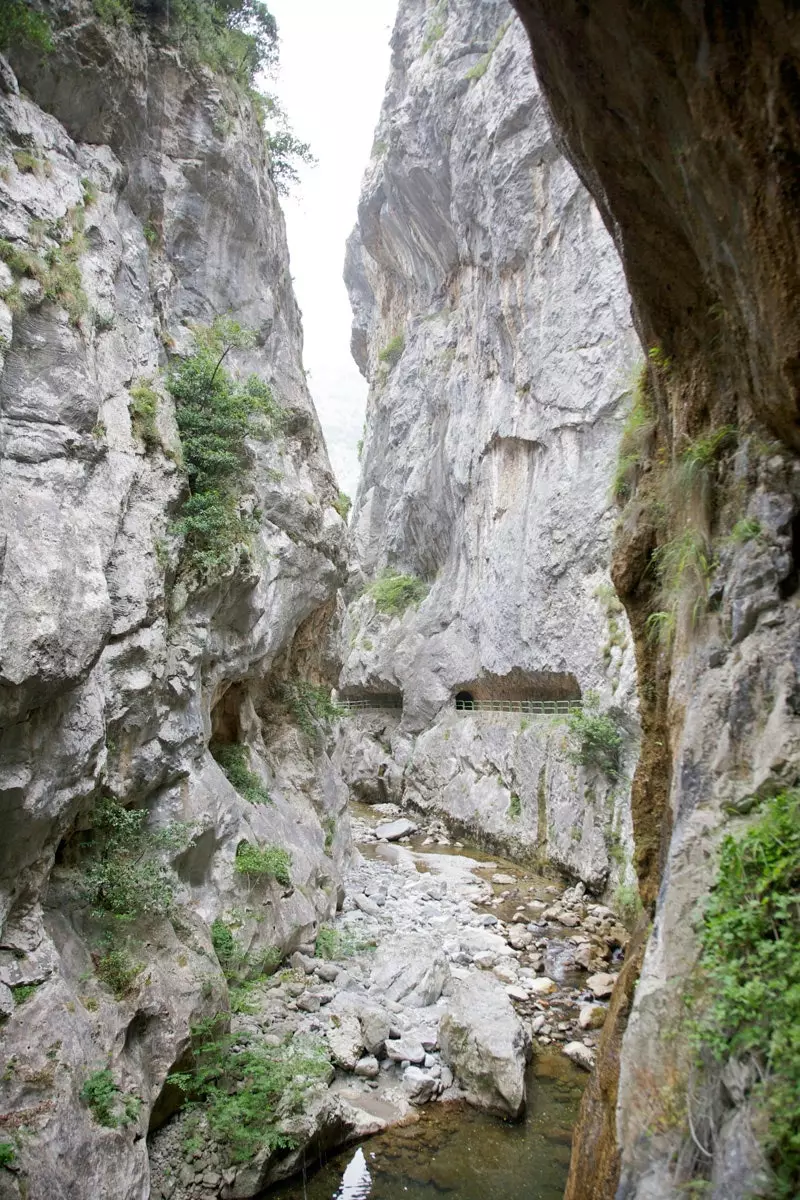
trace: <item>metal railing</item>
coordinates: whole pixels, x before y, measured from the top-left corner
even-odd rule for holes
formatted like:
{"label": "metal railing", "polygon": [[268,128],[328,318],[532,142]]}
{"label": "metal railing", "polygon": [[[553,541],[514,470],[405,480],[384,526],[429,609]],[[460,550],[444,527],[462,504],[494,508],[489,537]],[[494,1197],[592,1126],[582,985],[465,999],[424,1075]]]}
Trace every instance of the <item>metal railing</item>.
{"label": "metal railing", "polygon": [[581,710],[582,706],[582,701],[512,700],[455,700],[456,711],[461,712],[487,711],[558,715]]}
{"label": "metal railing", "polygon": [[401,696],[376,695],[375,697],[356,699],[340,699],[336,701],[337,706],[348,711],[381,710],[402,710],[403,704]]}

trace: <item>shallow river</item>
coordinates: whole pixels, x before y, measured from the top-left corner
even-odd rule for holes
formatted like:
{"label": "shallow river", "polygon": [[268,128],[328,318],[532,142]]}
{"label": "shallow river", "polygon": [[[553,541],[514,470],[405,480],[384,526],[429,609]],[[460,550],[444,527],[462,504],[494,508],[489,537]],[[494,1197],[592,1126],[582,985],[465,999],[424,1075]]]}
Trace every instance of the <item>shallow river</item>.
{"label": "shallow river", "polygon": [[[537,1054],[530,1067],[527,1112],[523,1121],[514,1124],[461,1104],[431,1104],[419,1109],[419,1121],[372,1137],[358,1147],[350,1146],[329,1156],[326,1162],[307,1162],[306,1177],[271,1189],[267,1195],[285,1200],[409,1200],[449,1196],[456,1200],[562,1200],[568,1172],[572,1130],[587,1077],[557,1049]],[[497,856],[491,856],[492,870],[512,874],[520,883],[546,885],[549,881]],[[413,848],[426,854],[462,854],[488,862],[489,856],[466,844],[462,848],[423,846],[416,839]],[[395,846],[360,845],[365,856],[398,854]],[[478,869],[487,882],[492,871]],[[417,860],[417,869],[426,870],[426,862]],[[551,953],[554,958],[559,948],[554,944]]]}

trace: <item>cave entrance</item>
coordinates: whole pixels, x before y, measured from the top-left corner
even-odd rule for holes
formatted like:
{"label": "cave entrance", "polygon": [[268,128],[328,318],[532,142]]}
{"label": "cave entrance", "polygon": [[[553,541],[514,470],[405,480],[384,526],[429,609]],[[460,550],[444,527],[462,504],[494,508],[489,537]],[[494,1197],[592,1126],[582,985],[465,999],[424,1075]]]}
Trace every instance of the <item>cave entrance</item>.
{"label": "cave entrance", "polygon": [[402,713],[403,703],[402,692],[396,688],[379,692],[369,690],[365,688],[351,688],[344,689],[336,696],[336,703],[341,707],[350,711],[373,710],[395,710]]}
{"label": "cave entrance", "polygon": [[455,697],[455,701],[456,709],[462,710],[471,709],[474,704],[474,696],[469,690],[460,690]]}
{"label": "cave entrance", "polygon": [[454,697],[456,711],[498,711],[544,713],[565,713],[581,707],[581,689],[575,676],[567,672],[546,671],[530,672],[516,669],[505,675],[483,674],[478,678],[459,685]]}

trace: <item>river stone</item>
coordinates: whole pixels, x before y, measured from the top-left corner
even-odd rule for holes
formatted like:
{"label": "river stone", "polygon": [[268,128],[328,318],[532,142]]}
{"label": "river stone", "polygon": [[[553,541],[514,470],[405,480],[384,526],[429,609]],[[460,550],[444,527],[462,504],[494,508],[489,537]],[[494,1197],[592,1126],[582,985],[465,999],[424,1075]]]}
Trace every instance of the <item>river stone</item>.
{"label": "river stone", "polygon": [[569,1042],[563,1049],[563,1053],[574,1063],[587,1071],[591,1071],[594,1067],[595,1059],[593,1052],[581,1042]]}
{"label": "river stone", "polygon": [[435,1003],[439,998],[446,983],[450,977],[449,965],[442,951],[425,936],[405,935],[387,942],[378,950],[371,978],[371,990],[386,999],[409,1006],[426,1007]]}
{"label": "river stone", "polygon": [[474,974],[454,987],[440,1024],[439,1037],[442,1058],[453,1070],[465,1091],[468,1102],[478,1107],[515,1118],[523,1111],[525,1103],[525,1069],[530,1050],[530,1040],[502,985],[491,974]]}
{"label": "river stone", "polygon": [[545,976],[531,981],[528,986],[528,989],[531,994],[538,996],[549,995],[558,990],[558,985],[551,979]]}
{"label": "river stone", "polygon": [[358,1017],[353,1013],[339,1013],[331,1017],[331,1024],[326,1033],[327,1040],[333,1061],[342,1068],[352,1071],[361,1057],[364,1049],[361,1027]]}
{"label": "river stone", "polygon": [[587,988],[592,991],[597,998],[605,998],[611,995],[618,975],[601,972],[589,977],[586,982]]}
{"label": "river stone", "polygon": [[377,1058],[372,1055],[367,1055],[360,1059],[355,1065],[354,1072],[358,1076],[370,1079],[374,1079],[378,1077],[379,1073],[379,1064]]}
{"label": "river stone", "polygon": [[583,1004],[580,1009],[578,1022],[581,1029],[588,1030],[601,1028],[605,1022],[607,1010],[603,1006],[594,1004]]}
{"label": "river stone", "polygon": [[396,841],[417,831],[418,826],[413,822],[406,818],[401,818],[395,821],[382,824],[376,827],[375,833],[378,838],[390,841]]}
{"label": "river stone", "polygon": [[385,1046],[386,1055],[394,1062],[401,1062],[406,1061],[412,1064],[418,1064],[424,1062],[426,1052],[424,1048],[414,1035],[405,1035],[395,1039],[387,1039]]}
{"label": "river stone", "polygon": [[403,1086],[410,1100],[418,1104],[426,1103],[432,1099],[436,1089],[437,1080],[432,1076],[417,1066],[412,1065],[406,1069],[403,1075]]}
{"label": "river stone", "polygon": [[377,902],[362,894],[356,894],[353,898],[355,904],[359,910],[370,916],[380,916],[380,907]]}

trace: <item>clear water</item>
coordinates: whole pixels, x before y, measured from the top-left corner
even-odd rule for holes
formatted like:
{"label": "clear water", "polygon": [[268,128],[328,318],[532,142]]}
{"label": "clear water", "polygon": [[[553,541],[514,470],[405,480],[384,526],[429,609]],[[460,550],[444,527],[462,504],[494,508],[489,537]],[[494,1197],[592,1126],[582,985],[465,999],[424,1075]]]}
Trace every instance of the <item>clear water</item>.
{"label": "clear water", "polygon": [[528,1112],[523,1122],[512,1124],[460,1104],[426,1106],[416,1123],[378,1135],[361,1144],[367,1175],[359,1162],[353,1163],[355,1149],[352,1145],[330,1157],[325,1163],[307,1163],[306,1181],[296,1179],[269,1191],[268,1196],[292,1200],[427,1200],[448,1196],[456,1200],[562,1200],[568,1172],[572,1130],[586,1076],[559,1053],[540,1055],[533,1063],[528,1082]]}

